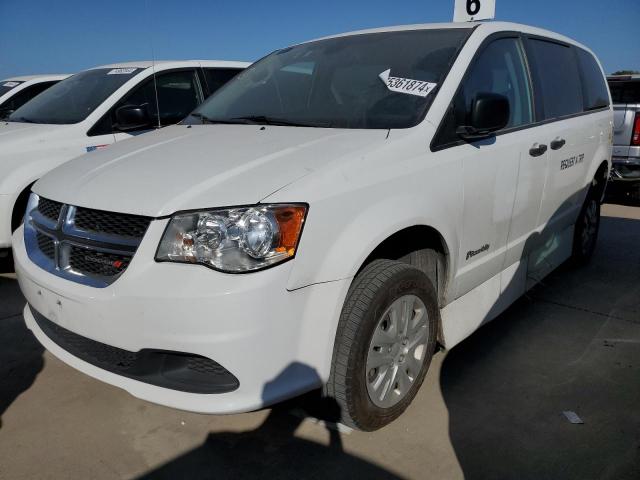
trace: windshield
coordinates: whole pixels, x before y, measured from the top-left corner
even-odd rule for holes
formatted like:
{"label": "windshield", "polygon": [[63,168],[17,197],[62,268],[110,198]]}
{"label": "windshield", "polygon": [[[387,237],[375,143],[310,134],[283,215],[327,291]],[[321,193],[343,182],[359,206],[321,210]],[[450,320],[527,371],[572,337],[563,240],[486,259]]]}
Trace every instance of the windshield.
{"label": "windshield", "polygon": [[608,80],[613,102],[619,104],[637,103],[640,104],[640,80],[630,81]]}
{"label": "windshield", "polygon": [[407,128],[415,125],[422,120],[438,86],[442,81],[469,34],[470,29],[439,29],[387,32],[346,36],[307,43],[274,52],[241,73],[204,103],[183,123],[252,123],[339,128],[372,129]]}
{"label": "windshield", "polygon": [[19,85],[25,82],[17,81],[0,81],[0,97],[2,96]]}
{"label": "windshield", "polygon": [[105,100],[122,85],[138,73],[141,69],[131,68],[104,68],[85,71],[72,76],[58,83],[45,91],[15,111],[8,119],[12,122],[23,122],[43,124],[70,124],[77,123],[83,120],[90,114]]}

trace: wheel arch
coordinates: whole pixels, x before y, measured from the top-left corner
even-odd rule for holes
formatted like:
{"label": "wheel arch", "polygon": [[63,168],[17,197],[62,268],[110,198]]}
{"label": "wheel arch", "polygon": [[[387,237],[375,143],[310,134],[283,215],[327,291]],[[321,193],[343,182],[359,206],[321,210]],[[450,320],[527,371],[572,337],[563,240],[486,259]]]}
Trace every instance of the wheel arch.
{"label": "wheel arch", "polygon": [[24,211],[26,208],[31,191],[32,188],[36,181],[34,180],[29,183],[25,188],[23,188],[13,201],[13,205],[11,209],[11,225],[10,223],[11,232],[15,231],[19,226],[24,215]]}
{"label": "wheel arch", "polygon": [[601,202],[603,202],[607,184],[610,170],[609,163],[607,160],[603,160],[597,168],[595,173],[592,178],[592,186],[596,189],[596,193]]}
{"label": "wheel arch", "polygon": [[[380,242],[367,256],[358,269],[356,275],[372,262],[380,259],[397,260],[413,264],[424,271],[427,275],[432,276],[433,272],[430,267],[435,267],[436,279],[436,287],[441,307],[447,295],[445,295],[449,282],[449,273],[451,268],[450,251],[444,236],[436,229],[428,225],[418,224],[403,228],[393,233]],[[413,252],[432,251],[437,255],[439,262],[434,266],[423,263],[416,264],[415,259],[410,257]]]}

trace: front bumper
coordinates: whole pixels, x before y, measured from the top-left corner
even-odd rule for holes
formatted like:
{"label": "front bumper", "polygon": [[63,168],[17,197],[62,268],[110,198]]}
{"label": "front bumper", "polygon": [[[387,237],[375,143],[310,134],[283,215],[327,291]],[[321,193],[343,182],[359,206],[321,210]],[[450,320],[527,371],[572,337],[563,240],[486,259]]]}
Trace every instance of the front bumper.
{"label": "front bumper", "polygon": [[[28,304],[24,312],[26,323],[43,345],[58,358],[88,375],[124,389],[136,397],[167,406],[202,413],[232,413],[253,410],[319,387],[328,378],[338,317],[350,282],[344,279],[287,292],[286,285],[293,261],[255,274],[228,275],[200,266],[154,262],[156,246],[167,222],[163,221],[153,221],[131,263],[122,277],[107,288],[94,288],[57,277],[39,268],[27,256],[21,227],[14,235],[13,249],[19,283]],[[53,323],[87,339],[130,352],[147,350],[183,352],[208,358],[220,364],[238,379],[239,385],[233,392],[208,394],[186,392],[154,385],[118,374],[85,361],[62,348],[44,333],[36,321],[31,308]]]}

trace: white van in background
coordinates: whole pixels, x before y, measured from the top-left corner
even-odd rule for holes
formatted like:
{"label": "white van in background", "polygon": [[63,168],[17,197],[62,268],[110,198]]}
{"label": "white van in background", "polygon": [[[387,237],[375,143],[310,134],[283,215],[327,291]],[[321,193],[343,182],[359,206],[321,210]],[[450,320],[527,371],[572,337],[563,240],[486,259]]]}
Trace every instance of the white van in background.
{"label": "white van in background", "polygon": [[78,73],[55,85],[13,112],[6,121],[0,122],[0,259],[8,256],[12,233],[21,221],[31,185],[47,171],[73,158],[156,128],[177,123],[204,101],[210,95],[250,64],[243,62],[194,60],[182,61],[133,62],[101,66]]}
{"label": "white van in background", "polygon": [[8,78],[0,81],[0,120],[4,119],[17,109],[36,96],[65,78],[69,77],[69,74],[57,75],[43,75],[20,76]]}
{"label": "white van in background", "polygon": [[77,369],[152,402],[198,412],[225,413],[253,410],[321,386],[339,405],[343,422],[366,431],[380,428],[399,416],[417,394],[438,344],[451,348],[497,315],[564,260],[587,261],[596,247],[601,203],[611,162],[613,113],[603,70],[590,49],[562,35],[516,23],[485,22],[472,24],[410,25],[338,35],[278,50],[245,70],[180,124],[72,161],[50,172],[34,185],[23,226],[12,236],[17,276],[26,299],[25,322],[48,350]]}

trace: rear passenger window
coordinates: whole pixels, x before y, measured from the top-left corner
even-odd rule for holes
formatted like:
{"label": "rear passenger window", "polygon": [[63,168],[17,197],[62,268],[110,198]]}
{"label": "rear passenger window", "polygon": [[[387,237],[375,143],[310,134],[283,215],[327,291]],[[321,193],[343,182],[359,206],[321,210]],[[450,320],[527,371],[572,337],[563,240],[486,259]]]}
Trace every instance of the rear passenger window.
{"label": "rear passenger window", "polygon": [[540,120],[554,119],[583,112],[583,99],[579,68],[575,54],[571,47],[545,40],[529,39],[528,53],[533,61],[533,73],[536,96],[541,102]]}
{"label": "rear passenger window", "polygon": [[441,128],[438,133],[434,144],[441,147],[461,140],[456,133],[457,127],[470,124],[470,119],[472,106],[479,93],[492,93],[505,96],[509,100],[510,110],[510,119],[506,129],[524,126],[533,122],[532,96],[522,50],[518,38],[505,38],[492,41],[478,56],[465,77],[446,115]]}
{"label": "rear passenger window", "polygon": [[582,73],[582,77],[584,101],[584,107],[585,111],[593,110],[609,106],[609,98],[607,86],[601,70],[593,55],[586,51],[581,49],[577,49],[578,59]]}

